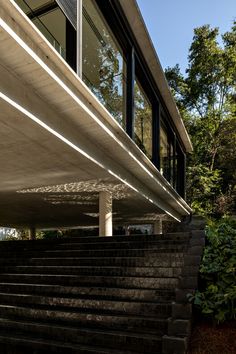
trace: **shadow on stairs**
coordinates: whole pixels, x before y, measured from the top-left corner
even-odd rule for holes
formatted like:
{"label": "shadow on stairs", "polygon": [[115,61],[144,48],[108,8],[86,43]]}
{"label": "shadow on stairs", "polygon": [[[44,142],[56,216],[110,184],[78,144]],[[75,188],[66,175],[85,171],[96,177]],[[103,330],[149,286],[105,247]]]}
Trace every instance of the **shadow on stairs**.
{"label": "shadow on stairs", "polygon": [[186,294],[194,291],[197,286],[198,269],[204,244],[204,231],[194,231],[171,233],[163,235],[143,235],[108,237],[74,237],[51,241],[10,241],[0,243],[0,353],[64,353],[128,354],[143,353],[182,354],[186,352],[191,326],[191,318],[192,310],[186,299]]}

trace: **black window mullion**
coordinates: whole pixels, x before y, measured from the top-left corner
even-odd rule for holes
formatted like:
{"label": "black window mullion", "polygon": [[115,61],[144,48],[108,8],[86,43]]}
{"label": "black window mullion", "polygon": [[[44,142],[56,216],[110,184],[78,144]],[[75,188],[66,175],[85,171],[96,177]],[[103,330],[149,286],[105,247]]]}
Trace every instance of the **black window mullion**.
{"label": "black window mullion", "polygon": [[[53,3],[49,3],[42,6],[33,10],[32,8],[31,11],[32,12],[26,13],[28,17],[32,20],[37,17],[43,16],[44,15],[51,11],[52,11],[57,8],[58,8],[58,4],[54,1]],[[28,4],[27,5],[30,9],[30,6]]]}
{"label": "black window mullion", "polygon": [[66,60],[73,70],[76,71],[77,67],[77,54],[76,56],[77,48],[77,36],[76,31],[70,21],[66,18]]}

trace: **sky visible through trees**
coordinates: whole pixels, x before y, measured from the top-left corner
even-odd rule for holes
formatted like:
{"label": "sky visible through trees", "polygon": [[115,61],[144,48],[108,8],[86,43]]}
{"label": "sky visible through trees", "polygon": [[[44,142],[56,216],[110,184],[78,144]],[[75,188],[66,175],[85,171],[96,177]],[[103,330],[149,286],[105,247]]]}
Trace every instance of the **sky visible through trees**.
{"label": "sky visible through trees", "polygon": [[194,28],[199,27],[208,23],[211,27],[219,27],[219,32],[224,33],[230,29],[236,16],[236,0],[200,0],[196,1],[182,0],[178,1],[170,0],[163,1],[159,0],[137,0],[143,17],[160,60],[163,68],[171,67],[178,63],[183,74],[188,64],[188,51],[192,41]]}

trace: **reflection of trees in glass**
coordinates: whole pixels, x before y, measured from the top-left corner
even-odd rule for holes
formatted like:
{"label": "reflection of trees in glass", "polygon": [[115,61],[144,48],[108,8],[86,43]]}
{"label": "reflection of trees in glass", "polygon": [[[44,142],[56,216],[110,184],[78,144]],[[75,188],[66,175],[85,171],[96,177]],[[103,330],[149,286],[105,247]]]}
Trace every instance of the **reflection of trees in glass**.
{"label": "reflection of trees in glass", "polygon": [[84,35],[83,40],[83,76],[84,80],[91,90],[104,105],[113,116],[121,125],[125,126],[124,118],[125,74],[125,64],[120,50],[114,41],[106,25],[102,20],[100,15],[94,6],[91,2],[86,2],[83,12],[84,19],[83,24],[83,31]]}
{"label": "reflection of trees in glass", "polygon": [[163,176],[168,179],[169,177],[169,160],[168,155],[169,147],[167,134],[165,130],[161,127],[160,132],[160,171]]}
{"label": "reflection of trees in glass", "polygon": [[137,82],[135,82],[135,121],[134,128],[135,142],[144,153],[151,159],[152,155],[152,111],[150,103],[149,103]]}

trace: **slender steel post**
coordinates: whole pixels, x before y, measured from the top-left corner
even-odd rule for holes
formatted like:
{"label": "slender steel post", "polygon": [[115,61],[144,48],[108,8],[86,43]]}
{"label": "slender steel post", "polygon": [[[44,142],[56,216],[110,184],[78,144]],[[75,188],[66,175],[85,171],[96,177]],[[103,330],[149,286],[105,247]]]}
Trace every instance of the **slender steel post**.
{"label": "slender steel post", "polygon": [[127,58],[127,90],[126,111],[126,115],[127,113],[126,120],[126,131],[129,136],[133,139],[134,137],[134,118],[135,110],[134,103],[135,105],[134,98],[134,92],[135,72],[135,61],[134,48],[132,47],[129,52]]}
{"label": "slender steel post", "polygon": [[77,70],[76,70],[79,77],[82,78],[82,41],[83,37],[82,28],[82,19],[83,15],[82,14],[83,4],[83,0],[77,0]]}

